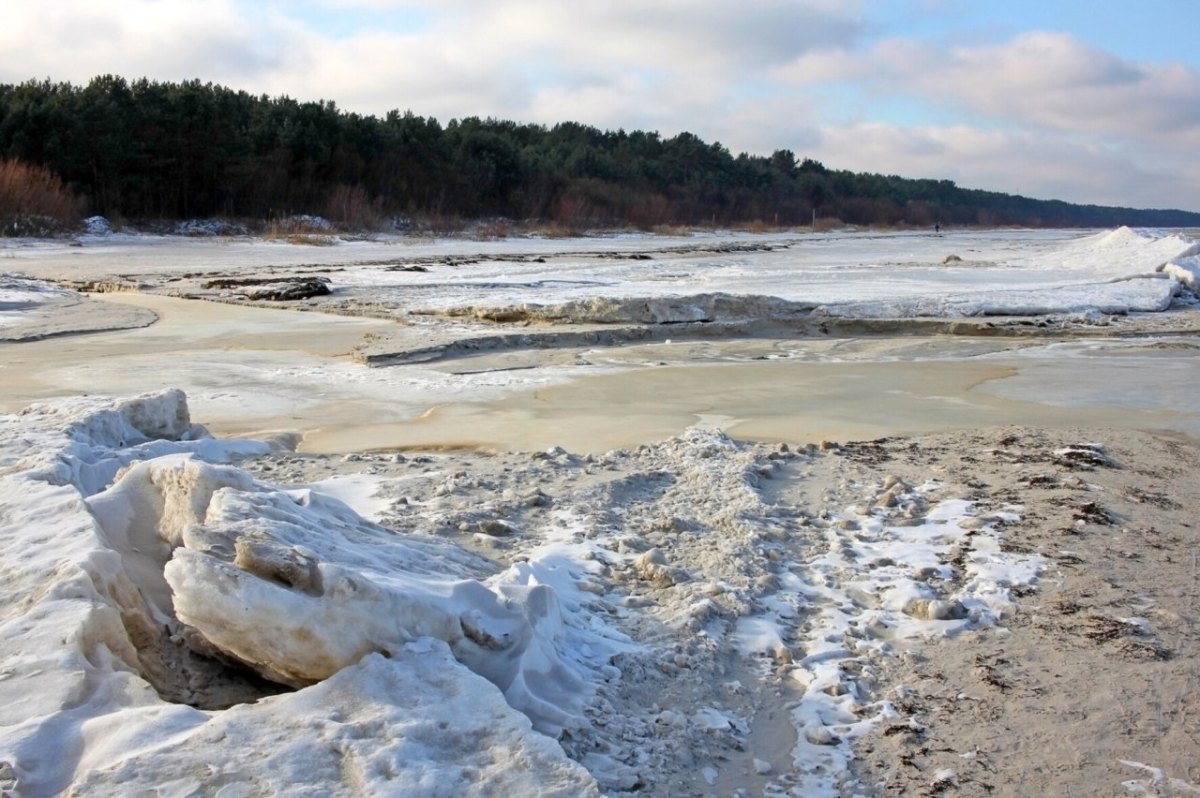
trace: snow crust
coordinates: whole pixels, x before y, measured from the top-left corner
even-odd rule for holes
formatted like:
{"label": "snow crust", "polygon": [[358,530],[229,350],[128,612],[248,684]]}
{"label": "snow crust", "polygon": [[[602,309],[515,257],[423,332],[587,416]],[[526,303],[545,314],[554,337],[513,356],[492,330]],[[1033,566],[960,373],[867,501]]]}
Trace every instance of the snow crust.
{"label": "snow crust", "polygon": [[[1167,269],[1164,264],[1180,263],[1200,252],[1200,244],[1178,232],[1124,228],[1085,235],[1058,232],[966,233],[942,237],[908,234],[880,236],[770,238],[759,243],[766,251],[735,251],[741,239],[729,237],[729,251],[683,260],[670,249],[650,256],[648,260],[587,260],[566,255],[546,261],[481,260],[468,269],[432,267],[426,274],[367,267],[339,276],[350,292],[370,286],[377,301],[436,313],[513,307],[526,314],[586,321],[623,320],[660,323],[730,320],[769,312],[815,312],[843,318],[895,318],[1088,313],[1116,314],[1165,311],[1182,286],[1190,287],[1178,267]],[[712,308],[711,296],[724,295],[793,303],[793,307],[743,307]],[[697,302],[679,301],[696,295]]]}
{"label": "snow crust", "polygon": [[[188,238],[118,234],[86,236],[83,249],[38,241],[12,251],[18,268],[29,274],[69,273],[106,278],[116,274],[189,273],[217,268],[238,271],[263,266],[349,266],[330,273],[335,296],[351,301],[379,303],[408,312],[460,313],[466,309],[548,308],[597,300],[676,300],[699,294],[766,297],[835,316],[897,318],[1092,312],[1099,313],[1155,312],[1164,309],[1178,290],[1194,290],[1199,243],[1178,231],[1123,228],[1099,232],[1051,231],[957,231],[936,237],[924,233],[763,235],[724,233],[672,237],[633,235],[562,240],[529,238],[482,241],[393,237],[367,241],[345,241],[323,248],[228,238],[216,253],[211,243]],[[712,321],[708,307],[671,301],[665,321]],[[395,270],[395,262],[425,262],[424,271]],[[165,263],[161,252],[168,246],[172,253]]]}
{"label": "snow crust", "polygon": [[[134,786],[180,795],[226,787],[234,793],[308,794],[318,782],[336,796],[381,790],[410,794],[597,794],[592,778],[547,735],[581,722],[577,707],[589,697],[582,662],[564,659],[556,646],[565,626],[552,587],[501,580],[483,583],[486,562],[448,543],[419,537],[402,538],[363,520],[340,501],[308,490],[284,492],[220,462],[267,449],[260,442],[216,442],[190,423],[185,397],[178,390],[117,402],[89,399],[36,406],[17,416],[0,417],[0,543],[5,563],[0,622],[0,754],[22,795],[127,795]],[[222,666],[193,667],[189,686],[169,685],[160,666],[164,656],[195,665],[206,655],[236,660],[299,691],[268,690],[257,702],[211,712],[162,698],[244,692],[245,685],[220,685]]]}

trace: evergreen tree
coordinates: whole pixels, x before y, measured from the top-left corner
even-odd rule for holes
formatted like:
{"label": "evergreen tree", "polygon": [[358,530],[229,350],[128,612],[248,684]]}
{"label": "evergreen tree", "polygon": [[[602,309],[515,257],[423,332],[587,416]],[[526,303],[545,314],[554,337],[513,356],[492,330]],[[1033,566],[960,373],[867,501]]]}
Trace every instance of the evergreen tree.
{"label": "evergreen tree", "polygon": [[296,213],[327,214],[351,225],[386,213],[466,218],[495,215],[564,223],[572,226],[690,224],[808,224],[815,215],[858,224],[969,224],[1045,226],[1200,226],[1200,214],[1077,205],[961,188],[950,181],[836,171],[784,148],[765,156],[738,154],[686,132],[664,139],[655,131],[605,131],[570,121],[548,127],[472,117],[447,123],[396,110],[379,117],[342,112],[333,101],[302,102],[286,97],[256,96],[200,81],[168,83],[104,75],[82,87],[42,80],[0,86],[0,157],[47,169],[85,199],[92,212],[138,218],[177,219],[218,215],[261,219]]}

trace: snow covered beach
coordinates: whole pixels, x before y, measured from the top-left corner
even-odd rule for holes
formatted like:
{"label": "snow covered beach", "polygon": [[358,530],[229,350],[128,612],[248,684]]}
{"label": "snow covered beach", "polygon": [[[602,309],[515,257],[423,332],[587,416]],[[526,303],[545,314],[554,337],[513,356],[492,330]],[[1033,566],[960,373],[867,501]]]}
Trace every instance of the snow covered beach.
{"label": "snow covered beach", "polygon": [[[159,323],[114,332],[4,343],[5,409],[52,401],[2,418],[0,500],[5,558],[0,781],[15,794],[308,794],[315,784],[333,794],[871,794],[956,789],[961,795],[1196,790],[1196,535],[1187,507],[1195,492],[1197,338],[1189,289],[1197,250],[1184,236],[1123,230],[1091,235],[1052,233],[873,238],[454,242],[321,247],[84,240],[84,247],[15,246],[5,329],[21,330],[30,311],[82,300],[29,280],[50,277],[139,287]],[[333,293],[300,301],[309,314],[270,310],[217,279],[327,277]],[[778,412],[801,396],[824,406],[857,401],[825,428],[796,426],[823,409]],[[209,304],[172,327],[177,300],[162,294],[207,296],[254,307]],[[930,436],[817,445],[862,430]],[[213,438],[192,422],[255,436],[266,442]],[[81,399],[78,395],[143,393],[140,399]],[[1087,696],[1070,684],[1069,671],[1088,675]],[[890,336],[852,326],[897,323]]]}

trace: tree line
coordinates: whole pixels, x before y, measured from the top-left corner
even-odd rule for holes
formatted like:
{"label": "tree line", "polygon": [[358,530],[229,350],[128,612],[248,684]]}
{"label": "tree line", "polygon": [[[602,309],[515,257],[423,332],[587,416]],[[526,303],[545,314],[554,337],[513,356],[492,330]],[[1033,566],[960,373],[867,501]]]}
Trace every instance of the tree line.
{"label": "tree line", "polygon": [[372,226],[397,216],[431,219],[475,219],[495,216],[560,224],[576,229],[601,226],[730,225],[800,226],[820,217],[863,225],[1169,226],[1200,225],[1200,213],[1078,205],[962,188],[947,180],[916,179],[834,170],[782,148],[767,156],[738,154],[687,132],[671,137],[645,131],[603,130],[571,122],[547,126],[471,117],[442,124],[435,119],[395,110],[379,117],[341,111],[333,101],[306,102],[245,92],[198,81],[171,83],[106,75],[81,86],[46,80],[0,85],[0,159],[45,169],[81,197],[89,212],[131,219],[185,219],[207,217],[270,219],[302,213],[320,215],[347,226]]}

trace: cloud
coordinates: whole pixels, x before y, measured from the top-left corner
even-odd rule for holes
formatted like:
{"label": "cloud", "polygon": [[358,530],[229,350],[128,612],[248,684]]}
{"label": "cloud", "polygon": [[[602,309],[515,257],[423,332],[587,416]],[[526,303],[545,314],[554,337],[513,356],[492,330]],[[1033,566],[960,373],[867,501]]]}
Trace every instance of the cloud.
{"label": "cloud", "polygon": [[391,109],[411,110],[423,116],[435,116],[443,120],[470,115],[512,117],[513,111],[529,106],[530,87],[520,74],[510,70],[485,70],[478,68],[477,53],[467,46],[431,46],[426,38],[383,33],[370,33],[339,40],[319,42],[320,55],[298,69],[273,73],[268,76],[269,93],[286,93],[305,99],[319,97],[336,100],[344,109],[381,115]]}
{"label": "cloud", "polygon": [[1026,131],[984,130],[967,125],[908,127],[878,123],[864,123],[841,126],[822,126],[819,143],[810,150],[811,155],[831,165],[884,174],[952,180],[965,187],[1094,204],[1142,207],[1195,207],[1196,186],[1200,186],[1200,169],[1190,160],[1172,154],[1146,153],[1105,144],[1066,138],[1056,134]]}
{"label": "cloud", "polygon": [[564,65],[601,64],[617,71],[626,67],[683,70],[706,69],[713,66],[752,68],[785,62],[816,46],[848,46],[869,28],[863,18],[864,0],[763,0],[735,5],[721,0],[662,0],[653,4],[635,0],[613,0],[564,3],[553,0],[495,0],[486,4],[465,0],[450,0],[389,3],[384,0],[337,0],[333,5],[419,8],[436,21],[440,34],[455,34],[479,45],[493,38],[507,46],[509,58],[520,59],[529,48],[557,53]]}
{"label": "cloud", "polygon": [[98,0],[86,3],[15,3],[5,10],[5,24],[0,27],[0,78],[12,82],[36,77],[84,82],[99,74],[119,74],[129,78],[146,77],[170,81],[198,77],[215,81],[252,82],[268,72],[281,70],[294,60],[296,49],[287,45],[299,29],[285,20],[263,21],[255,28],[247,24],[238,7],[227,0],[179,0],[175,2],[154,2],[150,0]]}
{"label": "cloud", "polygon": [[811,49],[832,44],[849,45],[861,35],[865,27],[852,9],[854,4],[781,0],[744,4],[707,0],[698,3],[681,0],[653,3],[619,1],[583,6],[588,10],[576,17],[578,30],[582,35],[571,44],[570,54],[577,56],[582,50],[594,58],[617,59],[625,62],[683,71],[706,71],[712,69],[756,69],[786,62]]}
{"label": "cloud", "polygon": [[[835,47],[809,51],[772,73],[778,80],[801,91],[819,92],[821,87],[836,86],[843,92],[821,103],[822,142],[814,151],[829,162],[847,168],[956,179],[964,185],[1088,203],[1200,209],[1200,171],[1193,154],[1200,146],[1200,72],[1181,63],[1149,64],[1123,59],[1064,33],[1029,31],[1002,43],[944,46],[910,38],[889,38],[860,48]],[[886,123],[876,109],[900,106],[943,121],[940,126]]]}
{"label": "cloud", "polygon": [[878,95],[904,95],[994,121],[1031,126],[1059,132],[1155,140],[1191,147],[1200,145],[1200,72],[1181,64],[1142,64],[1119,58],[1067,34],[1032,31],[1000,44],[943,48],[911,39],[887,39],[860,51],[837,47],[805,54],[777,73],[794,85],[809,86],[831,81],[860,82]]}
{"label": "cloud", "polygon": [[907,75],[908,80],[919,81],[924,92],[987,115],[1066,132],[1087,132],[1126,137],[1172,140],[1192,147],[1200,143],[1200,73],[1178,64],[1152,65],[1133,63],[1087,45],[1067,34],[1032,32],[999,46],[952,50],[939,72],[941,78],[933,79],[929,73]]}
{"label": "cloud", "polygon": [[307,96],[335,97],[343,107],[375,113],[401,107],[441,118],[490,115],[549,124],[569,119],[608,128],[656,128],[667,136],[686,129],[706,137],[724,135],[731,109],[740,105],[746,85],[768,75],[771,69],[814,47],[849,46],[866,30],[859,2],[770,0],[740,7],[712,0],[650,4],[621,0],[567,4],[545,0],[500,0],[486,5],[460,0],[431,3],[390,3],[385,0],[326,0],[323,6],[349,12],[365,6],[377,11],[402,7],[420,13],[426,22],[418,33],[382,30],[327,41],[314,30],[307,50],[320,53],[311,65],[290,71],[271,87]]}

